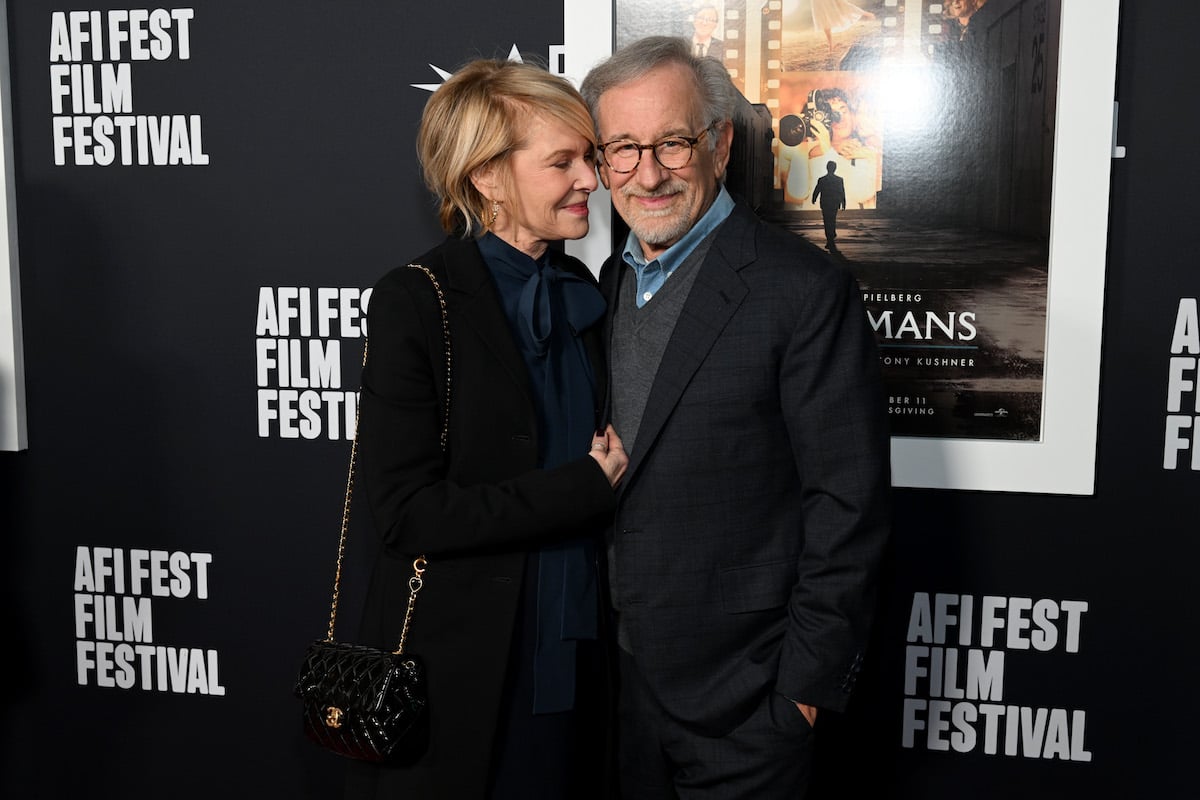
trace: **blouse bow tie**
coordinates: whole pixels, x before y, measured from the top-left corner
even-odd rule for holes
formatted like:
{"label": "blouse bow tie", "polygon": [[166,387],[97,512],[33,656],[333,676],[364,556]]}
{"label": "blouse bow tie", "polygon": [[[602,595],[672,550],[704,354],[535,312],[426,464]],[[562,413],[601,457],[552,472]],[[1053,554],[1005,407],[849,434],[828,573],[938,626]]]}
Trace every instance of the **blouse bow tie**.
{"label": "blouse bow tie", "polygon": [[[596,322],[604,313],[605,305],[601,294],[588,282],[555,266],[545,265],[528,277],[521,291],[518,304],[518,317],[521,323],[522,334],[538,357],[544,357],[548,351],[553,331],[553,294],[561,298],[562,314],[574,336]],[[552,292],[556,285],[560,291]]]}

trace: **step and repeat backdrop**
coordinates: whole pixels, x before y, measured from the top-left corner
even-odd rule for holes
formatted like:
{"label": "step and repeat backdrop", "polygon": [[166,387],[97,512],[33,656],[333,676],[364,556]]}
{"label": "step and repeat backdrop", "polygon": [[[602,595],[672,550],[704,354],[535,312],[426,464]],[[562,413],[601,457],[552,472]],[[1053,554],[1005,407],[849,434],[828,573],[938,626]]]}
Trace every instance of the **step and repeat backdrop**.
{"label": "step and repeat backdrop", "polygon": [[[415,131],[428,94],[474,56],[532,58],[577,81],[613,44],[649,32],[696,36],[695,17],[718,20],[706,53],[723,60],[749,105],[771,120],[764,215],[819,242],[821,224],[801,175],[817,153],[810,120],[824,113],[863,195],[842,219],[845,260],[863,285],[894,390],[895,522],[872,649],[849,712],[822,717],[816,794],[905,798],[1131,796],[1188,797],[1197,693],[1186,635],[1200,605],[1190,591],[1200,479],[1200,289],[1187,187],[1200,168],[1185,135],[1199,116],[1166,81],[1200,14],[1125,4],[1116,40],[1117,0],[991,0],[950,4],[861,0],[826,32],[831,2],[808,0],[526,5],[295,0],[138,7],[7,2],[6,173],[13,244],[7,278],[3,441],[0,464],[5,661],[0,793],[13,797],[336,797],[344,764],[304,740],[292,684],[305,645],[325,634],[371,284],[442,237],[415,161]],[[374,536],[355,512],[339,615],[339,638],[353,635]],[[611,242],[606,223],[577,250],[597,269]],[[915,75],[902,97],[882,75]],[[927,128],[919,145],[905,144],[916,119]]]}

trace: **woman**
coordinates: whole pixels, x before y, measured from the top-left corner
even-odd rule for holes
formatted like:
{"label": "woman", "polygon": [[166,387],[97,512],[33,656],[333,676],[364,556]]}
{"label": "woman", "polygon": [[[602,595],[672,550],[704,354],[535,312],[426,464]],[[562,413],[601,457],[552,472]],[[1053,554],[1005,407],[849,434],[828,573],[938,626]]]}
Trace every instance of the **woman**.
{"label": "woman", "polygon": [[581,238],[588,231],[588,198],[596,186],[593,124],[581,98],[569,83],[527,63],[483,60],[470,63],[430,96],[418,132],[418,155],[449,239],[412,261],[434,272],[447,302],[452,352],[449,433],[445,455],[440,445],[446,361],[438,299],[425,273],[401,265],[376,284],[369,309],[369,352],[361,386],[360,477],[382,543],[364,613],[363,637],[374,645],[394,647],[401,631],[414,555],[429,559],[406,647],[425,660],[429,686],[430,744],[412,764],[394,767],[351,764],[347,798],[586,797],[597,790],[604,751],[595,543],[628,460],[612,427],[596,435],[606,389],[598,329],[605,305],[585,265],[548,246],[554,241]]}

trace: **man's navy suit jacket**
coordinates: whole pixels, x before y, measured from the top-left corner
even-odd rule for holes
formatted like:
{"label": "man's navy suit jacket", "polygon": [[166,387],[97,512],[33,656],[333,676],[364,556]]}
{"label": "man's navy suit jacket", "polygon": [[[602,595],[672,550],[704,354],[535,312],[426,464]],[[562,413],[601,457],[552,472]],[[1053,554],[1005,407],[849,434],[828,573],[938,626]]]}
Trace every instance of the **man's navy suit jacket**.
{"label": "man's navy suit jacket", "polygon": [[[822,708],[844,710],[866,647],[874,603],[874,585],[889,528],[889,436],[876,346],[854,278],[803,239],[765,223],[740,202],[718,229],[665,350],[647,401],[611,528],[616,608],[638,667],[668,714],[705,735],[722,735],[747,716],[769,691]],[[602,268],[601,285],[611,308],[605,336],[610,337],[620,271],[627,269],[617,253]]]}

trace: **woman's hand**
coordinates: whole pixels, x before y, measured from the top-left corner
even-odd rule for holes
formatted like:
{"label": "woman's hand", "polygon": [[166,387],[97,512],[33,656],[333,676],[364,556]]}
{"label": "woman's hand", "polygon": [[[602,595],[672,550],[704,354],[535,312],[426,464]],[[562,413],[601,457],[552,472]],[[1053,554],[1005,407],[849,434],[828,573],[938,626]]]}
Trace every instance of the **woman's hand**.
{"label": "woman's hand", "polygon": [[812,133],[812,138],[816,143],[809,151],[809,158],[813,158],[820,157],[833,152],[831,132],[825,123],[820,120],[814,119],[809,122],[809,127]]}
{"label": "woman's hand", "polygon": [[849,137],[838,144],[837,148],[837,152],[845,158],[852,159],[862,159],[874,157],[874,151],[865,143],[861,140],[855,137]]}
{"label": "woman's hand", "polygon": [[623,448],[622,442],[610,423],[604,432],[595,434],[588,454],[599,463],[609,481],[614,490],[619,483],[628,465],[628,457]]}

